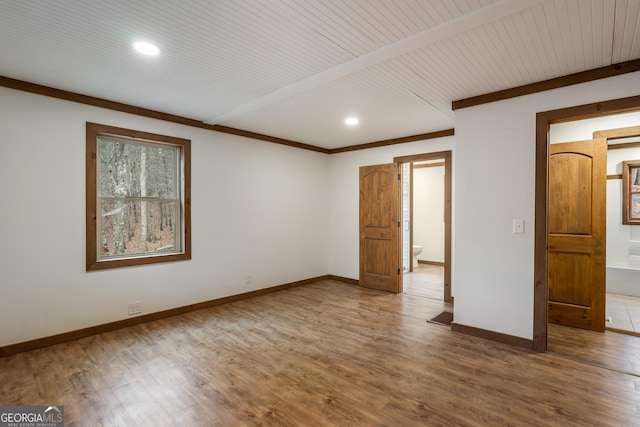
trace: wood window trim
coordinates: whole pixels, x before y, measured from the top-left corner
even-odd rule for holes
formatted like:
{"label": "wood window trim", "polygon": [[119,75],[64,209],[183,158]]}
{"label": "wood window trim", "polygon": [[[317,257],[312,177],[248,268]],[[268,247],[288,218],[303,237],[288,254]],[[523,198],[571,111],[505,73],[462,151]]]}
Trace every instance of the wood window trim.
{"label": "wood window trim", "polygon": [[632,195],[636,194],[640,195],[640,192],[631,192],[631,182],[630,177],[632,169],[636,169],[640,172],[640,160],[634,160],[632,161],[622,161],[622,179],[623,183],[622,192],[622,212],[623,214],[622,223],[626,225],[640,225],[640,217],[635,218],[631,216],[631,207]]}
{"label": "wood window trim", "polygon": [[[618,175],[610,175],[607,179],[621,179],[623,187],[622,208],[622,224],[629,225],[640,225],[640,218],[636,219],[630,218],[630,203],[631,199],[629,183],[629,168],[640,167],[640,160],[635,160],[631,161],[624,161],[622,165],[622,174]],[[607,138],[607,141],[611,140],[628,138],[640,136],[640,126],[629,127],[610,129],[596,131],[592,134],[594,138]],[[640,147],[640,142],[630,142],[632,143],[611,144],[607,146],[608,150],[635,148]]]}
{"label": "wood window trim", "polygon": [[[190,140],[186,139],[134,130],[94,123],[86,122],[86,264],[86,271],[100,270],[185,260],[191,259],[191,158]],[[162,142],[176,145],[181,148],[182,165],[182,214],[183,250],[179,253],[155,256],[146,256],[107,260],[98,260],[97,210],[97,141],[98,135],[107,135],[154,142]]]}

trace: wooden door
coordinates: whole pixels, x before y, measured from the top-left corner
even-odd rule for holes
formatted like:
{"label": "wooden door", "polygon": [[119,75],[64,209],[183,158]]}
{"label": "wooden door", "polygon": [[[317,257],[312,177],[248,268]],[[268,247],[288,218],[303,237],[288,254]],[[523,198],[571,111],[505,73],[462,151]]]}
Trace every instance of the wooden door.
{"label": "wooden door", "polygon": [[360,285],[369,288],[397,293],[402,291],[402,278],[400,269],[399,204],[400,167],[398,163],[361,167],[360,172],[360,266]]}
{"label": "wooden door", "polygon": [[604,331],[605,323],[606,190],[606,139],[591,140],[550,145],[549,172],[548,268],[549,272],[548,321],[554,323],[598,331]]}

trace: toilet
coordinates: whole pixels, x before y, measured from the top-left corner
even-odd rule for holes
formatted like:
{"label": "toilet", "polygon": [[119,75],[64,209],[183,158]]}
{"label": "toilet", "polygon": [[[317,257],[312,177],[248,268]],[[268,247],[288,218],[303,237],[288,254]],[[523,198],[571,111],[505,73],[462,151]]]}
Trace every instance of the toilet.
{"label": "toilet", "polygon": [[418,260],[417,256],[422,252],[423,248],[423,247],[418,245],[414,245],[413,248],[412,255],[413,253],[413,268],[417,268],[418,266]]}

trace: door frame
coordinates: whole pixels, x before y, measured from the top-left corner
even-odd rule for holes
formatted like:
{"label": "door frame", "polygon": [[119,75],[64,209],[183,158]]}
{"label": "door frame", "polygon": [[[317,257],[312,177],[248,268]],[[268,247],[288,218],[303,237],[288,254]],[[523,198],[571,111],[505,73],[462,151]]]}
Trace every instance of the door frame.
{"label": "door frame", "polygon": [[548,285],[548,195],[549,151],[549,133],[551,124],[630,112],[640,111],[640,96],[629,97],[537,113],[536,118],[536,149],[535,204],[534,268],[534,278],[533,337],[532,350],[540,352],[545,352],[547,348],[547,304],[549,290]]}
{"label": "door frame", "polygon": [[[444,218],[445,226],[444,249],[444,302],[453,302],[451,281],[452,253],[452,156],[452,150],[419,154],[406,156],[394,157],[393,161],[398,164],[429,160],[444,159],[445,176],[444,183]],[[400,243],[402,243],[402,237],[400,234]],[[399,210],[403,209],[400,203]],[[402,185],[400,181],[399,185]]]}

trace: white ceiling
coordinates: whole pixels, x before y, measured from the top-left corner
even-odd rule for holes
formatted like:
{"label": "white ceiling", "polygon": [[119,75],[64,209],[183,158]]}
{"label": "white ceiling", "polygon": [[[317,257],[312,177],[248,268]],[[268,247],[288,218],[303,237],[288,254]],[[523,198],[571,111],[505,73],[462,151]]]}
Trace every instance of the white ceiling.
{"label": "white ceiling", "polygon": [[[452,101],[640,58],[640,0],[166,0],[0,0],[0,75],[186,117],[330,149],[454,128]],[[142,57],[131,49],[132,42],[142,39],[156,43],[163,52],[157,58]],[[352,129],[343,124],[347,115],[358,115],[361,123]]]}

